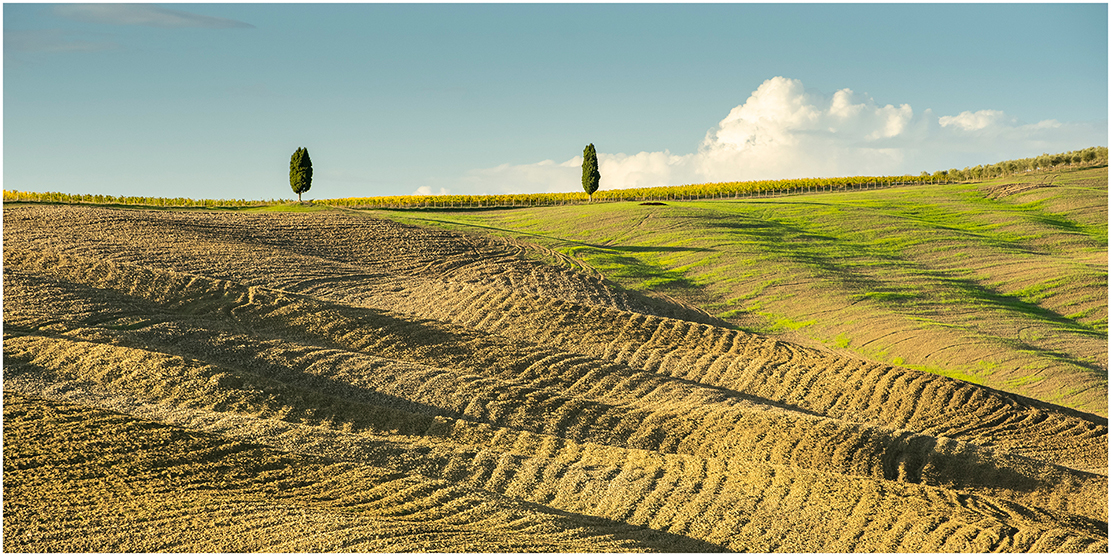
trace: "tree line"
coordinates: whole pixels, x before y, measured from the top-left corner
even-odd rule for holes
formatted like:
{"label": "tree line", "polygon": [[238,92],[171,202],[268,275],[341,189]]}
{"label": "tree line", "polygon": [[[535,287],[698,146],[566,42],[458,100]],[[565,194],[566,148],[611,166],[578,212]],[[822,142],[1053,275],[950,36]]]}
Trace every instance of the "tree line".
{"label": "tree line", "polygon": [[[918,175],[792,179],[725,182],[597,191],[597,163],[590,169],[584,168],[584,192],[493,195],[413,195],[330,199],[315,201],[320,204],[356,208],[468,208],[545,206],[575,204],[592,200],[615,201],[651,201],[744,198],[813,192],[832,192],[900,186],[951,183],[986,180],[1038,171],[1108,165],[1108,147],[1091,147],[1082,150],[1000,162],[994,164],[922,173]],[[291,202],[287,200],[202,199],[70,194],[55,192],[24,192],[4,189],[3,202],[83,203],[206,208],[266,206]],[[301,158],[291,159],[291,186],[296,193],[307,191],[311,182],[311,167],[306,149]],[[591,153],[590,144],[583,157]]]}
{"label": "tree line", "polygon": [[162,197],[130,196],[118,196],[94,194],[73,194],[57,192],[30,192],[4,189],[3,194],[3,202],[29,202],[71,204],[84,203],[110,205],[130,205],[160,207],[208,208],[231,207],[254,207],[285,203],[287,201],[279,199],[261,200],[231,199],[196,199],[181,197],[172,198]]}
{"label": "tree line", "polygon": [[1082,167],[1108,165],[1108,147],[1090,147],[1085,149],[1050,155],[1046,153],[1036,157],[1010,160],[994,164],[937,171],[931,174],[924,172],[920,175],[957,182],[987,180],[1022,173],[1054,169],[1064,167]]}
{"label": "tree line", "polygon": [[1053,155],[1045,154],[1033,158],[1012,160],[960,170],[954,169],[922,173],[917,176],[869,176],[740,181],[608,190],[597,191],[598,171],[593,144],[584,149],[583,182],[584,192],[493,195],[417,195],[332,199],[321,202],[332,205],[359,208],[467,208],[545,206],[571,204],[596,200],[609,201],[674,201],[706,199],[732,199],[815,192],[837,192],[911,185],[942,184],[986,180],[1029,172],[1071,167],[1099,166],[1108,164],[1108,147],[1095,147]]}

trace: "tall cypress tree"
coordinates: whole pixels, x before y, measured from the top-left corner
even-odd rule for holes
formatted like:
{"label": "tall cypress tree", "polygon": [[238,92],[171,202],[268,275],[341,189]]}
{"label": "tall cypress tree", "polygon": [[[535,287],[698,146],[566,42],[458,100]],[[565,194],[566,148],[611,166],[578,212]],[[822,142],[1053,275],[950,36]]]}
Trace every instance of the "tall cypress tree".
{"label": "tall cypress tree", "polygon": [[582,183],[584,191],[588,193],[589,200],[592,202],[592,194],[598,190],[600,179],[600,173],[598,169],[597,157],[594,145],[591,143],[586,146],[583,153],[582,176]]}
{"label": "tall cypress tree", "polygon": [[291,157],[290,168],[290,182],[292,189],[298,196],[298,202],[301,203],[301,194],[309,190],[311,186],[312,174],[312,166],[309,154],[306,148],[302,147],[296,150]]}

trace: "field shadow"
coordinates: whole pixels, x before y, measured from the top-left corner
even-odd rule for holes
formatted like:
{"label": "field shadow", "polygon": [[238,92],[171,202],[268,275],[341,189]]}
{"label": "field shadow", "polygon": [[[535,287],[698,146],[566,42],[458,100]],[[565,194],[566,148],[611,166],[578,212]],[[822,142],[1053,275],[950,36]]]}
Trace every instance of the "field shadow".
{"label": "field shadow", "polygon": [[562,510],[546,505],[514,498],[524,506],[535,511],[563,517],[583,526],[599,529],[619,539],[634,541],[646,548],[663,553],[721,553],[730,551],[722,546],[689,536],[673,533],[650,527],[634,525],[627,522],[615,520]]}
{"label": "field shadow", "polygon": [[[513,230],[486,225],[428,218],[422,221],[445,225],[450,228],[475,228],[482,235],[502,233],[521,238],[538,238],[532,242],[542,246],[554,241],[562,247],[566,253],[583,265],[594,269],[604,276],[603,281],[607,287],[619,290],[659,312],[653,314],[730,328],[736,328],[729,323],[701,311],[682,305],[687,299],[694,300],[693,306],[710,299],[706,289],[687,278],[682,272],[670,271],[645,263],[634,256],[640,253],[712,252],[712,249],[695,247],[606,245],[556,237],[533,232]],[[618,282],[618,277],[649,282],[650,286],[642,290],[625,287]],[[611,273],[607,276],[598,269],[599,263],[623,269],[623,274]],[[576,250],[585,250],[596,258],[588,264],[575,255]],[[661,294],[665,298],[672,294],[684,299],[679,304],[652,294]]]}
{"label": "field shadow", "polygon": [[[720,231],[728,235],[743,235],[746,239],[757,241],[759,252],[811,269],[819,270],[824,276],[848,290],[874,291],[885,286],[884,282],[870,278],[853,270],[853,265],[847,263],[853,260],[882,260],[890,264],[909,264],[905,259],[846,243],[835,237],[815,233],[804,228],[778,221],[766,220],[736,221],[735,217],[708,217],[703,224],[707,228]],[[835,253],[845,253],[836,257]]]}
{"label": "field shadow", "polygon": [[[366,365],[366,373],[394,361],[434,369],[431,362],[452,368],[469,369],[475,363],[455,346],[467,345],[492,334],[453,327],[434,320],[400,318],[382,310],[320,301],[322,312],[335,312],[349,320],[345,328],[324,334],[296,327],[254,322],[254,318],[238,318],[235,310],[226,310],[217,299],[201,306],[171,301],[170,306],[112,289],[102,290],[85,284],[63,281],[68,289],[87,299],[101,299],[103,309],[90,317],[58,321],[67,332],[44,331],[6,325],[6,334],[35,335],[125,347],[180,357],[236,375],[220,382],[224,388],[246,388],[245,384],[261,384],[264,391],[266,382],[283,385],[294,399],[314,400],[318,410],[362,423],[351,404],[365,407],[377,417],[365,423],[379,423],[387,418],[406,424],[410,434],[423,434],[433,424],[427,419],[438,416],[464,421],[479,422],[527,431],[488,416],[476,418],[455,410],[392,395],[312,372],[313,365]],[[669,381],[719,392],[725,396],[812,415],[818,415],[802,408],[748,395],[731,389],[667,375],[657,375]],[[532,364],[528,347],[516,358],[499,363],[499,374],[522,376]],[[365,333],[391,345],[383,349],[371,345],[356,345],[334,337],[350,338],[352,333]],[[258,355],[276,346],[272,342],[292,343],[288,360],[280,362]],[[143,326],[114,326],[117,316],[122,314],[146,316]],[[630,374],[643,373],[640,369],[602,359],[595,359],[603,367]],[[404,415],[385,415],[369,407],[425,417],[416,421]],[[101,329],[102,333],[72,335],[75,329]],[[549,346],[526,343],[542,350],[556,349]],[[127,311],[111,311],[116,306]],[[677,312],[686,309],[675,305]],[[355,360],[367,356],[366,362]]]}
{"label": "field shadow", "polygon": [[[898,439],[883,452],[881,459],[885,479],[903,481],[958,491],[971,489],[1034,494],[1040,491],[1051,491],[1063,481],[1099,482],[1107,480],[1105,476],[1023,456],[984,457],[981,446],[968,445],[966,450],[953,453],[943,453],[936,450],[937,439],[929,436]],[[1085,516],[1076,516],[1082,519],[1091,519]]]}
{"label": "field shadow", "polygon": [[[711,248],[667,246],[645,246],[602,244],[555,237],[533,232],[513,230],[478,224],[432,219],[426,219],[430,222],[481,230],[484,235],[493,232],[510,234],[515,237],[533,237],[546,242],[556,242],[566,249],[566,254],[585,266],[598,270],[598,266],[621,268],[622,273],[599,273],[605,276],[603,280],[607,287],[620,290],[653,308],[663,309],[664,313],[660,315],[730,328],[736,328],[728,323],[706,313],[651,295],[651,293],[670,294],[701,301],[710,299],[705,288],[689,279],[682,272],[667,270],[640,260],[635,254],[713,252]],[[640,280],[652,284],[642,291],[625,287],[618,282],[615,277]],[[586,250],[592,262],[586,263],[576,252]]]}
{"label": "field shadow", "polygon": [[1067,218],[1059,214],[1043,212],[1026,215],[1031,220],[1040,224],[1060,230],[1064,232],[1091,237],[1092,231],[1089,227],[1082,225]]}
{"label": "field shadow", "polygon": [[710,252],[715,250],[709,248],[691,247],[661,246],[614,245],[597,244],[582,242],[574,242],[578,245],[593,248],[602,251],[613,251],[627,253],[667,253],[690,252]]}
{"label": "field shadow", "polygon": [[977,305],[986,305],[1066,328],[1073,333],[1094,338],[1106,338],[1106,333],[1092,329],[1076,321],[1037,304],[1025,301],[1018,297],[1013,295],[1001,293],[967,278],[955,278],[944,275],[939,275],[933,272],[922,271],[930,278],[940,284],[953,288]]}
{"label": "field shadow", "polygon": [[1057,405],[1020,394],[984,385],[975,385],[980,389],[993,393],[1003,398],[1013,400],[1020,405],[1031,407],[1047,413],[1059,413],[1103,427],[1108,427],[1109,418],[1062,405]]}
{"label": "field shadow", "polygon": [[[301,342],[307,338],[317,340],[300,345],[302,351],[319,351],[327,347],[343,352],[349,348],[322,335],[290,334],[295,329],[278,330],[270,326],[256,327],[239,319],[225,306],[231,299],[213,299],[204,294],[199,301],[170,302],[170,306],[114,289],[104,289],[57,276],[51,276],[38,281],[75,298],[93,301],[90,314],[55,314],[47,321],[15,324],[4,321],[4,337],[38,336],[70,341],[126,347],[153,353],[171,355],[206,364],[249,378],[253,376],[263,381],[272,380],[305,392],[330,392],[338,399],[429,416],[463,417],[455,412],[317,375],[293,364],[276,364],[259,357],[257,352],[272,348],[264,343],[268,340],[289,341],[293,335]],[[414,346],[439,344],[454,339],[449,336],[417,333],[409,341]],[[384,316],[373,325],[400,327],[409,322]],[[121,318],[143,316],[140,322],[119,324]],[[370,308],[358,316],[365,319]],[[89,332],[74,334],[78,329]]]}
{"label": "field shadow", "polygon": [[[491,206],[487,207],[380,207],[360,207],[352,210],[367,211],[385,211],[405,213],[476,213],[496,211],[505,211],[526,209],[533,208],[540,208],[535,206]],[[543,205],[546,206],[563,206],[561,205]]]}
{"label": "field shadow", "polygon": [[[942,291],[954,291],[961,303],[981,307],[991,307],[1024,317],[1066,328],[1072,332],[1095,338],[1104,337],[1105,333],[1090,328],[1054,311],[1012,295],[1001,293],[967,278],[962,278],[940,273],[897,254],[881,251],[826,235],[816,234],[802,227],[776,221],[732,222],[723,217],[706,219],[705,226],[735,234],[740,234],[759,243],[761,251],[772,253],[777,257],[807,268],[820,271],[821,275],[849,291],[858,291],[861,295],[892,309],[904,311],[914,306],[934,306],[944,311],[944,304],[938,305]],[[852,261],[879,262],[896,269],[921,285],[910,291],[897,283],[873,278],[858,271]],[[1102,370],[1083,361],[1071,360],[1077,365],[1094,370]],[[838,257],[832,253],[844,253]]]}
{"label": "field shadow", "polygon": [[[189,330],[189,342],[176,338],[161,338],[167,342],[155,347],[150,344],[151,335],[116,335],[108,342],[51,332],[25,331],[24,336],[37,336],[76,342],[117,346],[176,356],[195,363],[185,364],[192,370],[198,365],[208,366],[219,380],[208,385],[205,402],[212,401],[211,411],[239,413],[235,408],[241,403],[254,399],[262,392],[271,399],[285,404],[290,416],[280,418],[293,423],[303,422],[303,415],[311,414],[313,421],[322,420],[332,422],[335,426],[346,425],[396,434],[424,435],[434,426],[436,416],[465,419],[463,415],[435,406],[361,387],[339,380],[314,374],[296,366],[268,363],[250,355],[251,351],[243,349],[241,340],[234,337],[207,341],[219,334],[208,331]],[[54,374],[53,370],[6,353],[4,368],[5,379],[29,373],[44,377]],[[167,384],[172,390],[183,384]],[[199,400],[187,402],[190,407]],[[165,400],[151,399],[156,404]],[[115,387],[100,385],[111,390]]]}

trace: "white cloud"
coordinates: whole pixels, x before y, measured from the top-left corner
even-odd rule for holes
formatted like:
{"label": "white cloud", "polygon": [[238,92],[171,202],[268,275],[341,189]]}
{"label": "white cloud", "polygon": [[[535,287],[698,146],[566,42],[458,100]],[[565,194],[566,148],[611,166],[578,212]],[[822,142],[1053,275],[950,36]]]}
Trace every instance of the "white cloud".
{"label": "white cloud", "polygon": [[195,27],[219,29],[228,28],[254,28],[251,24],[229,19],[207,16],[144,4],[70,4],[53,6],[53,13],[59,16],[86,22],[119,25],[137,25],[167,28]]}
{"label": "white cloud", "polygon": [[535,164],[513,165],[505,164],[492,168],[473,170],[462,179],[463,189],[470,193],[500,194],[574,191],[577,187],[581,187],[581,171],[582,157],[578,156],[559,164],[550,159]]}
{"label": "white cloud", "polygon": [[[598,152],[602,189],[608,189],[704,182],[830,176],[916,174],[923,170],[932,171],[1107,144],[1107,122],[1063,123],[1051,120],[1026,125],[998,110],[965,111],[957,115],[937,117],[929,108],[917,114],[908,104],[878,104],[873,98],[843,88],[829,96],[805,88],[801,81],[777,76],[765,82],[707,133],[694,154],[674,155],[668,151],[631,154]],[[496,193],[519,192],[578,191],[581,181],[581,156],[558,164],[550,160],[534,164],[507,165],[472,171],[464,181],[465,188]]]}
{"label": "white cloud", "polygon": [[[689,165],[694,155],[678,156],[665,152],[643,152],[633,155],[599,153],[599,171],[602,177],[599,183],[599,188],[616,189],[657,186],[673,184],[677,180],[684,180],[690,172]],[[581,186],[581,172],[579,172],[579,182]]]}
{"label": "white cloud", "polygon": [[437,193],[433,193],[431,186],[422,186],[412,193],[412,195],[426,196],[435,195],[447,195],[451,192],[449,190],[441,187]]}
{"label": "white cloud", "polygon": [[943,127],[949,127],[958,128],[965,131],[975,131],[1001,124],[1014,124],[1013,118],[1007,118],[1003,112],[994,110],[981,110],[974,113],[973,112],[965,111],[956,116],[946,116],[939,118],[939,124]]}
{"label": "white cloud", "polygon": [[913,112],[909,105],[877,105],[874,100],[844,88],[828,98],[819,93],[805,90],[801,81],[776,77],[762,83],[742,105],[736,107],[713,129],[708,132],[697,153],[697,178],[702,181],[720,181],[750,179],[768,179],[828,175],[888,173],[903,162],[903,157],[888,141],[907,132],[913,121]]}

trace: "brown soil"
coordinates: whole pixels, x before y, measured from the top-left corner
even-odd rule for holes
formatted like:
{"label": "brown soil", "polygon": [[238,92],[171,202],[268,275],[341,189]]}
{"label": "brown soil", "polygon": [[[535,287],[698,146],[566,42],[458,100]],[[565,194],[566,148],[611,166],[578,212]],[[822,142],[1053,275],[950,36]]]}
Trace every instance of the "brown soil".
{"label": "brown soil", "polygon": [[1031,191],[1037,189],[1048,187],[1053,187],[1053,180],[1056,175],[1048,174],[1041,177],[1037,180],[1023,181],[1011,183],[993,184],[984,188],[987,197],[991,199],[999,199]]}
{"label": "brown soil", "polygon": [[816,552],[973,551],[1107,552],[1107,423],[1102,418],[940,376],[869,362],[733,330],[696,308],[616,289],[572,259],[522,243],[484,239],[339,213],[256,214],[125,211],[76,207],[19,207],[4,212],[4,549],[8,551],[428,551],[507,552],[696,551]]}

